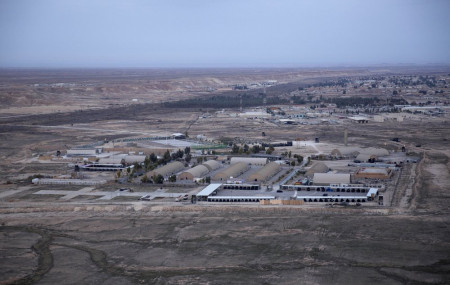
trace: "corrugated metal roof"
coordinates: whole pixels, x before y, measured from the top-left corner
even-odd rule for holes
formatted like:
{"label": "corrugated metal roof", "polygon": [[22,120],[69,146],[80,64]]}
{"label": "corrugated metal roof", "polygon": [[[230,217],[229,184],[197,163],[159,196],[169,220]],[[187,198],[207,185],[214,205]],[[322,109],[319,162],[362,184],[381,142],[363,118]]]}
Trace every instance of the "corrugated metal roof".
{"label": "corrugated metal roof", "polygon": [[275,199],[275,197],[273,196],[208,196],[208,199]]}
{"label": "corrugated metal roof", "polygon": [[209,196],[211,194],[221,186],[223,184],[217,183],[212,183],[214,184],[210,184],[198,193],[197,192],[196,196]]}

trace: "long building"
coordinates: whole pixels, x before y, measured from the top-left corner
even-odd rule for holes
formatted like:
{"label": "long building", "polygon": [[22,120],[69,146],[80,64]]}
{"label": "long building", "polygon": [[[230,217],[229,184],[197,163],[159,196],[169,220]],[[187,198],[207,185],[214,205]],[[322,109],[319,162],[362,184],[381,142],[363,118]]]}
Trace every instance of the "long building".
{"label": "long building", "polygon": [[244,162],[239,162],[237,163],[231,165],[231,166],[215,175],[213,180],[220,181],[225,181],[231,177],[236,177],[246,172],[250,167],[248,163]]}
{"label": "long building", "polygon": [[326,173],[314,173],[313,180],[314,184],[319,185],[340,184],[350,184],[350,174],[346,174]]}
{"label": "long building", "polygon": [[200,178],[210,172],[210,170],[204,165],[198,165],[194,167],[187,170],[183,172],[179,175],[179,180],[192,180],[196,178]]}
{"label": "long building", "polygon": [[209,170],[209,171],[213,171],[221,167],[221,163],[220,163],[215,160],[209,160],[205,162],[202,165],[206,166]]}
{"label": "long building", "polygon": [[148,175],[151,177],[152,176],[160,174],[161,175],[165,177],[176,174],[176,173],[180,171],[184,168],[184,164],[178,161],[176,161],[165,165],[152,171],[150,171]]}
{"label": "long building", "polygon": [[277,173],[281,170],[281,166],[277,163],[275,162],[271,162],[253,174],[249,176],[248,181],[261,182],[265,182],[271,178]]}
{"label": "long building", "polygon": [[244,162],[253,165],[266,165],[268,161],[268,159],[267,158],[255,157],[232,157],[230,161],[230,164],[234,164],[240,162]]}
{"label": "long building", "polygon": [[202,164],[203,165],[198,165],[181,173],[179,177],[179,180],[193,180],[196,178],[200,178],[204,176],[210,172],[220,168],[221,164],[218,162],[214,160],[209,160]]}

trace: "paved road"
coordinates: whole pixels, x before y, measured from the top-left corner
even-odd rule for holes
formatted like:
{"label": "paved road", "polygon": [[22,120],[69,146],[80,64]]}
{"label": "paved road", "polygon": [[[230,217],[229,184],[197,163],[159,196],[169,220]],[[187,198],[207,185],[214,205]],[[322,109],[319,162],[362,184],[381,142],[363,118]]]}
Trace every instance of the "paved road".
{"label": "paved road", "polygon": [[97,200],[110,200],[116,197],[124,196],[125,197],[141,197],[148,194],[150,200],[157,198],[176,198],[182,195],[184,195],[187,193],[166,193],[164,189],[158,189],[157,191],[148,193],[142,192],[135,192],[117,191],[113,192],[101,191],[90,192],[95,188],[91,187],[86,187],[77,191],[59,190],[41,190],[32,194],[43,195],[64,195],[59,199],[64,200],[69,200],[76,197],[81,195],[96,196],[102,196]]}

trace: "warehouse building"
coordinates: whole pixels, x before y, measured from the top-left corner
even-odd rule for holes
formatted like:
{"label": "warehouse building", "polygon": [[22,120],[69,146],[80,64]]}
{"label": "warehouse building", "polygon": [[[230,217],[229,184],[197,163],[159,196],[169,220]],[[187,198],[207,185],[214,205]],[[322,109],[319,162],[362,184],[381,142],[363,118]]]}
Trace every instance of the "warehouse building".
{"label": "warehouse building", "polygon": [[340,184],[350,184],[350,174],[346,174],[328,173],[315,173],[313,177],[313,181],[315,185],[321,185]]}
{"label": "warehouse building", "polygon": [[219,181],[225,181],[231,177],[236,177],[246,172],[250,167],[248,163],[244,162],[237,162],[226,169],[220,172],[214,176],[214,180]]}
{"label": "warehouse building", "polygon": [[101,152],[101,149],[91,148],[73,148],[75,149],[71,149],[67,150],[67,156],[95,156]]}
{"label": "warehouse building", "polygon": [[198,165],[181,173],[179,177],[179,180],[193,180],[197,178],[200,178],[204,176],[210,172],[215,170],[221,167],[220,163],[214,160],[209,160],[202,164],[203,165]]}
{"label": "warehouse building", "polygon": [[249,176],[248,181],[263,182],[265,182],[271,178],[277,173],[281,170],[281,166],[277,163],[275,162],[271,162],[253,174]]}
{"label": "warehouse building", "polygon": [[179,180],[193,180],[196,178],[200,178],[210,172],[210,170],[204,165],[198,165],[185,171],[179,175]]}
{"label": "warehouse building", "polygon": [[329,170],[328,166],[325,163],[321,162],[316,162],[306,171],[305,176],[307,177],[311,177],[316,173],[327,173]]}
{"label": "warehouse building", "polygon": [[209,160],[205,162],[201,165],[203,165],[209,169],[209,171],[213,171],[216,170],[221,167],[221,163],[217,162],[219,161],[213,160]]}
{"label": "warehouse building", "polygon": [[172,162],[154,170],[149,172],[148,175],[149,176],[151,177],[159,174],[165,177],[176,174],[176,173],[180,171],[184,168],[184,164],[178,161],[174,161],[176,162]]}
{"label": "warehouse building", "polygon": [[252,165],[257,165],[262,166],[267,164],[268,160],[267,158],[248,157],[232,157],[230,163],[230,164],[234,164],[239,162],[243,162]]}
{"label": "warehouse building", "polygon": [[394,172],[390,169],[386,168],[360,168],[355,175],[356,178],[360,178],[377,179],[388,179],[392,177],[393,173]]}

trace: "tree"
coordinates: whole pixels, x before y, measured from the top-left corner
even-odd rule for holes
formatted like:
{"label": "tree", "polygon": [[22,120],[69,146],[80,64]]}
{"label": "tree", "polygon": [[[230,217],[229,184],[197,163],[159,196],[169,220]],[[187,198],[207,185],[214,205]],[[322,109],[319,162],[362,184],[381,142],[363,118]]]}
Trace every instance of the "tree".
{"label": "tree", "polygon": [[153,180],[155,184],[163,184],[164,180],[164,177],[160,174],[156,175],[154,175]]}
{"label": "tree", "polygon": [[211,178],[212,177],[208,176],[205,178],[205,182],[209,184],[210,182],[211,184]]}
{"label": "tree", "polygon": [[295,166],[295,160],[294,160],[292,161],[291,162],[291,166]]}
{"label": "tree", "polygon": [[249,146],[246,144],[244,144],[243,150],[244,152],[248,152],[249,150]]}
{"label": "tree", "polygon": [[259,145],[255,145],[251,148],[251,152],[255,153],[259,153],[260,151],[260,146]]}
{"label": "tree", "polygon": [[239,147],[235,144],[233,144],[232,149],[232,153],[239,153]]}
{"label": "tree", "polygon": [[303,157],[303,156],[296,154],[295,153],[294,157],[294,159],[295,157],[300,165],[302,163],[304,158]]}
{"label": "tree", "polygon": [[150,180],[147,175],[145,175],[141,178],[141,182],[143,183],[147,183],[151,181]]}
{"label": "tree", "polygon": [[200,164],[203,162],[203,157],[197,157],[197,163]]}
{"label": "tree", "polygon": [[150,161],[153,163],[155,163],[157,160],[157,156],[153,153],[151,153],[149,157]]}
{"label": "tree", "polygon": [[163,158],[164,162],[166,162],[166,163],[170,161],[171,160],[171,156],[169,150],[165,150],[167,151],[165,152]]}
{"label": "tree", "polygon": [[291,158],[292,154],[292,152],[290,150],[288,153],[288,157]]}
{"label": "tree", "polygon": [[169,182],[176,182],[176,175],[171,175],[168,179]]}
{"label": "tree", "polygon": [[271,144],[267,150],[266,149],[266,154],[272,154],[274,150],[274,148]]}
{"label": "tree", "polygon": [[189,152],[187,155],[186,153],[185,160],[188,164],[191,160],[192,156]]}
{"label": "tree", "polygon": [[186,146],[184,152],[187,156],[188,153],[189,155],[191,150],[189,146],[188,145],[187,148]]}

